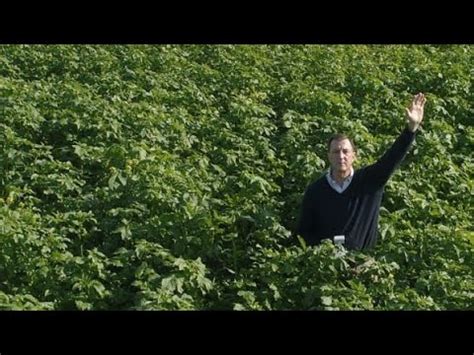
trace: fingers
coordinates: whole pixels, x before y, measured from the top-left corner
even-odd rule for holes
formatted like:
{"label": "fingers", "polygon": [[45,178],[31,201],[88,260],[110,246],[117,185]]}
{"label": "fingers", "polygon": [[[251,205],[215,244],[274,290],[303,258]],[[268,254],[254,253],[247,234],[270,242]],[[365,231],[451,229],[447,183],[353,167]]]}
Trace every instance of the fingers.
{"label": "fingers", "polygon": [[415,95],[412,102],[412,106],[419,106],[423,107],[426,101],[426,98],[424,94],[423,93],[419,93]]}
{"label": "fingers", "polygon": [[426,101],[426,98],[424,94],[421,94],[421,106],[423,107]]}
{"label": "fingers", "polygon": [[419,93],[415,96],[414,101],[414,103],[417,105],[419,105],[421,97],[421,95],[423,94]]}

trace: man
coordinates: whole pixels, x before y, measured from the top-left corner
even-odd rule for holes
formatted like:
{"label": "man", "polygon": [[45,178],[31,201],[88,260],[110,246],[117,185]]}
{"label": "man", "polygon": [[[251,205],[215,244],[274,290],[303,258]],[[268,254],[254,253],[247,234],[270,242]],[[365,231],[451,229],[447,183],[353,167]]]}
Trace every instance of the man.
{"label": "man", "polygon": [[423,93],[415,95],[411,104],[406,110],[407,126],[388,151],[374,164],[355,171],[352,166],[357,156],[356,148],[352,141],[345,135],[336,135],[331,138],[328,144],[328,157],[330,164],[330,169],[327,174],[310,185],[306,190],[303,200],[298,229],[298,233],[303,237],[308,245],[314,245],[320,243],[322,239],[327,238],[337,243],[342,243],[348,249],[367,249],[376,243],[378,219],[384,186],[396,168],[404,158],[415,137],[415,133],[421,124],[423,117],[424,106],[426,99]]}

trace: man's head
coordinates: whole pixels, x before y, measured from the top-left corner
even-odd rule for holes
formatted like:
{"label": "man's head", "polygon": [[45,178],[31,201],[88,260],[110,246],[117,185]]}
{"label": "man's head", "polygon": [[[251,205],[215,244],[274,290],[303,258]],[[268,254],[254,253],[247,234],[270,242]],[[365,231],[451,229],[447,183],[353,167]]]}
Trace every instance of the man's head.
{"label": "man's head", "polygon": [[357,149],[355,145],[351,139],[347,136],[343,134],[337,134],[332,136],[328,142],[328,158],[333,172],[342,173],[344,174],[351,171],[352,165],[356,158]]}

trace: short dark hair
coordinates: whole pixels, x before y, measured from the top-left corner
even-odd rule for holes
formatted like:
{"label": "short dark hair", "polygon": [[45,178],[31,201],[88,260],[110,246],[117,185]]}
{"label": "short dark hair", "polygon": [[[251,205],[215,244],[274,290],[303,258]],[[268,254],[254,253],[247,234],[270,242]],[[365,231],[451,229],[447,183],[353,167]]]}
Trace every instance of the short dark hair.
{"label": "short dark hair", "polygon": [[350,137],[345,134],[337,133],[339,134],[334,134],[329,140],[327,146],[327,148],[329,151],[332,141],[338,141],[348,139],[355,153],[356,151],[357,153],[357,148],[353,141]]}

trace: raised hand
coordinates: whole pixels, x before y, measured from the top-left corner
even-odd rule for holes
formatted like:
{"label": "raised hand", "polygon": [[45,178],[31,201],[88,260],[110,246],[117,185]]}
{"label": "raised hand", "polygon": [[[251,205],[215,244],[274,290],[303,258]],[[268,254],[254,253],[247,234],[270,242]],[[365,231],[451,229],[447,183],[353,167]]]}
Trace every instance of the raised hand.
{"label": "raised hand", "polygon": [[409,129],[413,132],[417,130],[423,119],[424,110],[424,106],[426,99],[423,93],[419,93],[415,95],[411,103],[410,107],[406,109],[406,113],[408,124]]}

